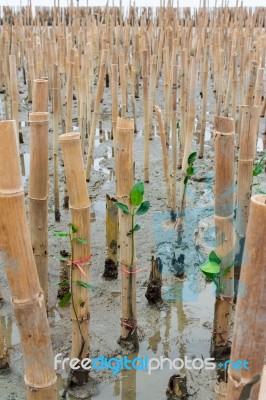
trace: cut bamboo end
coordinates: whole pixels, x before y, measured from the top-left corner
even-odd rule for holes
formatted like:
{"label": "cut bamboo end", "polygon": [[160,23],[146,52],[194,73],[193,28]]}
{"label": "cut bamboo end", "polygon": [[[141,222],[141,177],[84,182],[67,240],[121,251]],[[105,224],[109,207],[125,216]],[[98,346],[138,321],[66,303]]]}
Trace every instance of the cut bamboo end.
{"label": "cut bamboo end", "polygon": [[[69,163],[65,166],[66,176],[68,176],[72,184],[68,183],[68,187],[70,203],[70,208],[83,208],[90,207],[90,201],[86,185],[83,184],[83,180],[85,179],[85,173],[82,161],[82,150],[80,146],[80,133],[76,132],[67,133],[59,136],[59,140],[61,144],[62,148],[67,155],[67,158],[71,156],[72,152],[76,154],[77,160],[73,160],[73,162]],[[75,169],[72,168],[74,162],[75,164]]]}
{"label": "cut bamboo end", "polygon": [[46,79],[36,79],[33,81],[32,98],[32,112],[48,112],[48,80]]}

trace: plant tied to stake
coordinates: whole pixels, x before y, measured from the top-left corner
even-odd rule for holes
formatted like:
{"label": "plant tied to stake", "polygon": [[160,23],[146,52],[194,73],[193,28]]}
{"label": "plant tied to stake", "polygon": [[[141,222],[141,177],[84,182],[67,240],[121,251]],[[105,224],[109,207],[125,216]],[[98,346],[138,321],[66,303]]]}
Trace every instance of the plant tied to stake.
{"label": "plant tied to stake", "polygon": [[[67,232],[54,232],[52,236],[59,237],[64,237],[68,239],[70,244],[70,257],[56,256],[55,258],[61,261],[67,261],[70,268],[70,279],[65,279],[57,283],[59,287],[63,288],[71,288],[63,297],[59,302],[59,306],[63,308],[67,306],[72,298],[72,305],[74,314],[77,322],[80,335],[81,339],[81,347],[77,358],[81,360],[85,345],[86,341],[82,332],[81,324],[82,322],[78,317],[78,313],[75,307],[76,300],[74,297],[74,291],[73,289],[75,284],[84,288],[89,289],[95,290],[96,287],[86,282],[80,280],[74,281],[73,278],[73,269],[78,267],[84,276],[88,275],[84,271],[80,264],[89,262],[91,257],[85,260],[81,260],[75,261],[73,258],[73,242],[83,245],[87,245],[87,240],[83,238],[73,235],[78,232],[78,228],[72,223],[68,223],[69,231]],[[69,378],[62,397],[66,395],[69,385],[71,384],[74,372],[73,368],[70,373]],[[80,298],[79,301],[80,306],[82,307],[82,302],[84,305],[86,300]]]}
{"label": "plant tied to stake", "polygon": [[[125,268],[122,267],[122,271],[127,274],[127,279],[125,283],[127,290],[127,298],[128,304],[126,308],[122,309],[122,328],[125,328],[129,332],[126,337],[123,337],[123,332],[119,342],[120,344],[124,343],[123,340],[132,342],[135,349],[138,349],[138,341],[136,315],[136,304],[135,300],[136,292],[135,284],[136,278],[135,274],[138,272],[135,267],[135,232],[139,231],[141,227],[139,224],[135,224],[135,216],[140,216],[145,214],[150,208],[150,201],[143,201],[144,191],[144,184],[141,182],[137,182],[130,191],[129,196],[129,205],[117,201],[115,204],[125,216],[131,216],[130,230],[126,234],[127,237],[131,238],[130,242],[131,254],[129,257],[128,265],[125,264]],[[121,263],[125,263],[122,258]],[[123,296],[122,301],[123,303]]]}

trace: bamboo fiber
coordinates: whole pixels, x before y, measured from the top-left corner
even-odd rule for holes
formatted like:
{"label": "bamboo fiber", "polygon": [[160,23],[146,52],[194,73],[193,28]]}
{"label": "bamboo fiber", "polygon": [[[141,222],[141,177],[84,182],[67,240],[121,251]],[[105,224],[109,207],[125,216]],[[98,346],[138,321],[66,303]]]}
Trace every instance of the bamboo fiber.
{"label": "bamboo fiber", "polygon": [[162,150],[163,160],[164,171],[166,184],[167,200],[167,205],[170,209],[171,205],[171,184],[169,170],[168,163],[168,159],[166,141],[166,137],[164,129],[163,120],[161,110],[158,106],[155,106],[155,110],[158,122],[159,127],[159,131],[161,139]]}
{"label": "bamboo fiber", "polygon": [[48,113],[35,113],[30,114],[29,118],[30,128],[30,162],[29,185],[28,195],[29,203],[29,227],[31,238],[33,252],[41,286],[44,294],[45,301],[47,304],[48,290],[48,230],[47,228],[49,183],[48,162]]}
{"label": "bamboo fiber", "polygon": [[[131,228],[131,216],[126,214],[119,210],[119,234],[120,252],[119,257],[121,266],[122,278],[122,290],[121,294],[122,306],[122,326],[121,339],[134,341],[137,337],[136,322],[137,324],[136,295],[136,273],[129,273],[135,270],[136,266],[134,242],[133,245],[131,235],[127,235]],[[129,194],[134,182],[133,165],[133,152],[134,130],[134,121],[120,118],[117,119],[117,128],[115,140],[115,157],[117,184],[116,188],[117,196],[117,200],[125,204],[131,209]]]}
{"label": "bamboo fiber", "polygon": [[214,327],[214,347],[227,346],[230,329],[232,306],[232,302],[234,295],[234,269],[232,266],[234,259],[234,248],[235,242],[233,222],[234,194],[234,122],[231,118],[215,116],[214,122],[215,146],[215,218],[216,248],[216,253],[221,260],[221,271],[231,266],[230,272],[220,278],[221,291],[217,293],[215,308]]}
{"label": "bamboo fiber", "polygon": [[[79,133],[67,133],[60,136],[65,168],[65,172],[69,190],[69,199],[71,215],[71,222],[77,229],[75,236],[87,240],[87,244],[81,244],[72,240],[72,260],[86,260],[90,255],[90,201],[87,188],[83,163],[80,135]],[[81,360],[88,355],[89,347],[89,338],[88,334],[90,315],[88,289],[77,284],[77,280],[89,283],[89,260],[81,263],[86,277],[76,265],[72,265],[71,281],[72,303],[71,313],[72,327],[72,344],[71,359],[76,357]]]}
{"label": "bamboo fiber", "polygon": [[15,121],[0,121],[0,130],[1,151],[0,162],[0,210],[0,229],[6,233],[0,237],[0,246],[4,253],[4,262],[11,296],[18,328],[20,333],[24,363],[26,394],[27,400],[57,400],[56,385],[56,376],[53,364],[53,356],[43,293],[40,286],[31,245],[30,235],[27,224],[24,200],[24,194],[20,170]]}
{"label": "bamboo fiber", "polygon": [[249,400],[254,400],[258,399],[259,388],[263,368],[266,342],[265,329],[265,315],[266,293],[265,289],[266,281],[266,255],[262,245],[265,243],[266,229],[266,195],[256,195],[251,198],[250,217],[248,222],[243,264],[240,277],[240,287],[236,311],[232,349],[230,357],[231,361],[242,360],[249,361],[248,370],[244,368],[240,370],[229,368],[228,375],[227,400],[237,400],[243,397],[245,392],[250,390]]}

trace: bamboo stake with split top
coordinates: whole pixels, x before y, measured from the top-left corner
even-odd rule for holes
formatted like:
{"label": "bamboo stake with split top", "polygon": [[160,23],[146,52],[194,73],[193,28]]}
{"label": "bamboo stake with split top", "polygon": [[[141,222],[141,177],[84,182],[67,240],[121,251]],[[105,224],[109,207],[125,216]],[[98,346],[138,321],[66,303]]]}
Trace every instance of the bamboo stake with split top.
{"label": "bamboo stake with split top", "polygon": [[95,142],[95,138],[96,128],[99,117],[99,113],[101,101],[103,96],[104,80],[106,69],[108,50],[102,50],[102,53],[100,66],[100,70],[98,82],[96,95],[91,127],[89,141],[89,146],[87,158],[86,169],[86,180],[89,181],[90,177],[91,166],[93,165],[93,155]]}
{"label": "bamboo stake with split top", "polygon": [[30,162],[29,185],[28,197],[29,203],[29,227],[31,238],[33,252],[41,286],[43,291],[46,305],[48,298],[48,230],[47,226],[48,210],[48,196],[49,192],[48,187],[49,183],[48,162],[48,113],[31,113],[29,117],[30,129]]}
{"label": "bamboo stake with split top", "polygon": [[0,230],[6,234],[0,236],[0,246],[4,256],[4,263],[18,328],[20,333],[24,363],[26,394],[27,400],[57,400],[56,375],[54,370],[53,355],[46,312],[44,296],[40,286],[31,244],[30,236],[27,223],[24,201],[24,194],[21,176],[18,150],[16,125],[15,121],[0,121],[0,140],[1,144],[0,167]]}
{"label": "bamboo stake with split top", "polygon": [[167,205],[169,209],[171,206],[171,183],[168,164],[168,158],[166,141],[166,137],[164,129],[163,119],[161,109],[157,106],[155,106],[155,110],[158,122],[159,127],[159,131],[161,139],[162,150],[163,160],[164,171],[166,184],[167,200]]}
{"label": "bamboo stake with split top", "polygon": [[[66,178],[68,183],[69,193],[69,199],[71,215],[71,222],[77,230],[74,236],[85,240],[84,244],[72,239],[71,246],[72,250],[71,252],[72,256],[71,277],[70,281],[71,285],[72,303],[71,311],[72,329],[72,345],[71,358],[78,358],[80,361],[88,355],[89,347],[89,337],[88,333],[90,316],[88,288],[81,286],[78,282],[89,284],[90,248],[90,201],[88,193],[83,162],[80,133],[68,133],[60,136],[59,140],[62,147]],[[88,371],[81,368],[73,373],[78,385],[83,384],[88,379]]]}
{"label": "bamboo stake with split top", "polygon": [[[135,245],[132,241],[131,235],[127,235],[131,228],[131,216],[119,210],[118,214],[119,218],[119,231],[120,253],[119,257],[121,266],[122,280],[122,289],[121,293],[122,305],[122,309],[121,324],[122,328],[121,335],[119,342],[122,345],[126,343],[131,343],[134,348],[138,348],[137,319],[136,296],[136,272]],[[117,181],[116,183],[117,201],[125,203],[131,211],[131,205],[129,195],[134,183],[133,160],[134,121],[118,118],[117,123],[117,128],[115,140],[115,155],[116,173]]]}
{"label": "bamboo stake with split top", "polygon": [[48,112],[48,83],[47,79],[34,79],[33,83],[32,94],[32,111],[33,113],[38,112]]}
{"label": "bamboo stake with split top", "polygon": [[221,271],[225,271],[228,267],[229,272],[219,278],[219,283],[220,287],[217,291],[216,296],[213,340],[214,352],[224,351],[229,346],[228,342],[234,294],[234,267],[233,269],[235,239],[233,223],[234,195],[234,120],[230,118],[215,116],[214,123],[215,151],[215,215],[216,253],[221,260]]}
{"label": "bamboo stake with split top", "polygon": [[264,246],[266,233],[266,195],[256,195],[251,198],[250,207],[250,215],[247,228],[246,239],[243,261],[243,268],[241,269],[239,293],[236,310],[232,349],[230,359],[234,362],[237,360],[246,360],[248,363],[247,368],[236,369],[229,366],[227,392],[226,400],[237,400],[243,397],[245,393],[249,393],[249,399],[254,400],[258,399],[263,369],[266,342],[265,329],[265,315],[266,293],[265,289],[266,281],[266,254],[264,250]]}

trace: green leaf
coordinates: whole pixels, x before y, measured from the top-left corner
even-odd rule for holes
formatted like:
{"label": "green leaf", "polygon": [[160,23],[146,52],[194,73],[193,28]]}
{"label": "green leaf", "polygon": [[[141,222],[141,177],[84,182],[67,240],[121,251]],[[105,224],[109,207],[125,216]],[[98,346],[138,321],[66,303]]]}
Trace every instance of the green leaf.
{"label": "green leaf", "polygon": [[78,243],[85,245],[87,244],[87,240],[83,238],[78,237],[74,237],[76,238],[71,239],[77,242]]}
{"label": "green leaf", "polygon": [[75,225],[71,223],[70,223],[67,225],[71,228],[72,232],[72,233],[76,233],[78,231]]}
{"label": "green leaf", "polygon": [[69,286],[69,280],[65,280],[57,282],[57,285],[61,287],[64,287]]}
{"label": "green leaf", "polygon": [[63,232],[55,232],[54,231],[53,236],[60,237],[69,237],[69,233]]}
{"label": "green leaf", "polygon": [[210,273],[203,271],[201,272],[211,281],[215,280],[213,279],[218,275],[216,274]]}
{"label": "green leaf", "polygon": [[178,120],[177,122],[176,127],[178,129],[180,129],[180,125]]}
{"label": "green leaf", "polygon": [[144,186],[143,182],[137,182],[133,187],[130,192],[130,200],[133,206],[138,206],[142,203],[144,191]]}
{"label": "green leaf", "polygon": [[59,306],[63,308],[64,307],[66,307],[71,299],[72,295],[69,291],[60,301],[59,304]]}
{"label": "green leaf", "polygon": [[188,158],[188,163],[189,165],[195,162],[197,156],[197,152],[194,152],[190,154]]}
{"label": "green leaf", "polygon": [[184,184],[185,185],[187,185],[189,177],[188,174],[186,177],[185,175]]}
{"label": "green leaf", "polygon": [[212,262],[213,262],[219,265],[221,263],[221,259],[219,258],[215,252],[216,251],[211,251],[211,253],[209,255],[209,261]]}
{"label": "green leaf", "polygon": [[119,208],[126,214],[130,214],[130,212],[127,205],[124,204],[119,202],[116,202],[115,205]]}
{"label": "green leaf", "polygon": [[58,256],[53,257],[57,260],[62,261],[67,261],[71,258],[68,257]]}
{"label": "green leaf", "polygon": [[195,171],[193,167],[191,166],[187,168],[186,172],[188,176],[192,176],[193,175]]}
{"label": "green leaf", "polygon": [[262,194],[266,194],[266,192],[260,189],[259,189],[255,191],[257,192],[255,193]]}
{"label": "green leaf", "polygon": [[261,174],[263,171],[264,167],[263,163],[260,163],[256,165],[253,171],[253,176],[257,176]]}
{"label": "green leaf", "polygon": [[129,231],[127,234],[127,236],[130,236],[132,233],[133,232],[139,231],[141,228],[142,227],[138,224],[137,223],[134,227],[134,229]]}
{"label": "green leaf", "polygon": [[76,283],[80,286],[81,286],[88,289],[95,290],[97,289],[97,287],[88,283],[81,281],[78,280]]}
{"label": "green leaf", "polygon": [[150,202],[149,201],[145,201],[142,203],[141,204],[136,213],[136,215],[142,215],[144,214],[149,210],[150,206]]}
{"label": "green leaf", "polygon": [[206,273],[218,274],[220,271],[220,266],[215,262],[209,262],[211,261],[204,263],[200,268],[203,273],[208,272]]}

